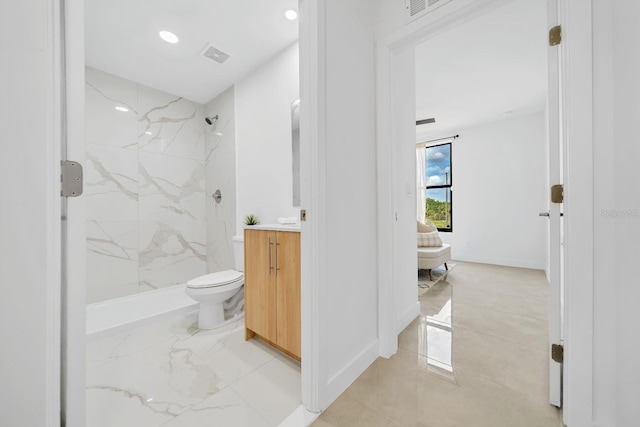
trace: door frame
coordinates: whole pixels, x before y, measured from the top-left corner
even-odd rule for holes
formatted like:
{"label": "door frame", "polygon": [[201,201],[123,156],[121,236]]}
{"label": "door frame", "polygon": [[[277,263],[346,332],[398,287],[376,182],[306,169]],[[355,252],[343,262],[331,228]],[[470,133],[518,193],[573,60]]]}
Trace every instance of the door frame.
{"label": "door frame", "polygon": [[[565,317],[564,420],[567,425],[594,425],[591,414],[593,363],[593,268],[584,268],[585,264],[593,266],[594,253],[593,234],[594,213],[593,184],[593,135],[592,16],[592,4],[581,0],[560,0],[560,15],[563,36],[560,59],[561,63],[563,136],[566,152],[564,220],[565,224]],[[395,63],[399,56],[430,38],[509,2],[511,0],[461,0],[449,3],[378,41],[377,48],[377,120],[378,220],[379,332],[380,356],[389,357],[398,351],[396,324],[398,313],[394,312],[394,283],[398,263],[394,251],[397,226],[395,201],[402,190],[398,184],[394,155],[394,141],[401,140],[403,122],[412,118],[398,116],[400,99],[394,96],[397,86]],[[415,81],[402,83],[415,86]]]}
{"label": "door frame", "polygon": [[[63,398],[61,408],[66,427],[83,427],[86,422],[85,348],[86,344],[86,230],[85,197],[81,197],[63,199],[63,218],[62,253],[62,349],[62,382]],[[84,165],[86,154],[84,131],[85,90],[84,13],[84,0],[59,0],[62,8],[63,32],[60,38],[64,71],[63,78],[63,116],[64,136],[62,150],[63,159],[74,160]]]}

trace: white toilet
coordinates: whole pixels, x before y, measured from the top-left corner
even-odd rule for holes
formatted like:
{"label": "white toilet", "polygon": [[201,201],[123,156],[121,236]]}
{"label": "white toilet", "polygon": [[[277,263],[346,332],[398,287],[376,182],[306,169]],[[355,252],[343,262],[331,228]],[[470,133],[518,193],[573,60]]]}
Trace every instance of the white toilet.
{"label": "white toilet", "polygon": [[235,295],[244,284],[244,274],[243,276],[244,265],[243,238],[239,236],[233,237],[235,265],[236,270],[227,270],[209,274],[195,278],[187,282],[186,290],[186,294],[200,303],[198,321],[198,327],[201,329],[213,329],[220,326],[225,323],[224,310],[223,303],[227,300]]}

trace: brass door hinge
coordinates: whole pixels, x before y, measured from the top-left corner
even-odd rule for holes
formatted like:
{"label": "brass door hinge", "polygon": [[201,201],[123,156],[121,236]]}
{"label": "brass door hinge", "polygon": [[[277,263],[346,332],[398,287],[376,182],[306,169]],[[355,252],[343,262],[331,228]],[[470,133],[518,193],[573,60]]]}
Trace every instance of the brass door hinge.
{"label": "brass door hinge", "polygon": [[554,361],[558,363],[563,363],[564,359],[564,350],[563,345],[559,344],[552,344],[551,349],[551,356]]}
{"label": "brass door hinge", "polygon": [[564,197],[563,189],[563,185],[553,185],[551,188],[551,199],[552,203],[563,203]]}
{"label": "brass door hinge", "polygon": [[549,45],[551,46],[555,46],[560,44],[562,39],[561,29],[560,25],[554,27],[549,30]]}

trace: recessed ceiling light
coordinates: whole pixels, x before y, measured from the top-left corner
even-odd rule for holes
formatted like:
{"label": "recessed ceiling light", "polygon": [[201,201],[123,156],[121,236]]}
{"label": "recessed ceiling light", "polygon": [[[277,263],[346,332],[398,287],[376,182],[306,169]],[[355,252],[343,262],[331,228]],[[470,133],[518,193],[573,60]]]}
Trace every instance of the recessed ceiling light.
{"label": "recessed ceiling light", "polygon": [[285,17],[289,20],[293,21],[293,20],[297,19],[298,15],[297,11],[292,9],[289,9],[284,12]]}
{"label": "recessed ceiling light", "polygon": [[222,136],[225,135],[221,132],[216,132],[216,135],[218,136]]}
{"label": "recessed ceiling light", "polygon": [[116,106],[115,109],[122,112],[128,112],[129,110],[128,108],[121,106]]}
{"label": "recessed ceiling light", "polygon": [[150,131],[145,131],[145,134],[150,135],[154,134]]}
{"label": "recessed ceiling light", "polygon": [[170,43],[174,44],[179,42],[179,38],[173,33],[168,31],[160,31],[159,34],[160,38],[169,43]]}

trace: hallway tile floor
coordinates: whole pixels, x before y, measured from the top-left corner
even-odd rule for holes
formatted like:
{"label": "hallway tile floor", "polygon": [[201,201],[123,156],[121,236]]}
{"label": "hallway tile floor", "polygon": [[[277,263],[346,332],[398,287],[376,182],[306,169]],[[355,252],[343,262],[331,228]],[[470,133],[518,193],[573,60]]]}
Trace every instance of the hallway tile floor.
{"label": "hallway tile floor", "polygon": [[399,352],[389,359],[379,358],[312,424],[316,427],[398,426],[417,427],[562,427],[560,410],[548,404],[548,332],[549,286],[543,271],[459,262],[456,269],[420,297],[421,313],[399,336]]}
{"label": "hallway tile floor", "polygon": [[157,427],[236,426],[261,427],[276,426],[300,405],[300,365],[256,339],[244,342],[244,319],[214,330],[207,331],[196,329],[197,313],[192,313],[136,327],[128,331],[91,337],[87,341],[87,427]]}

